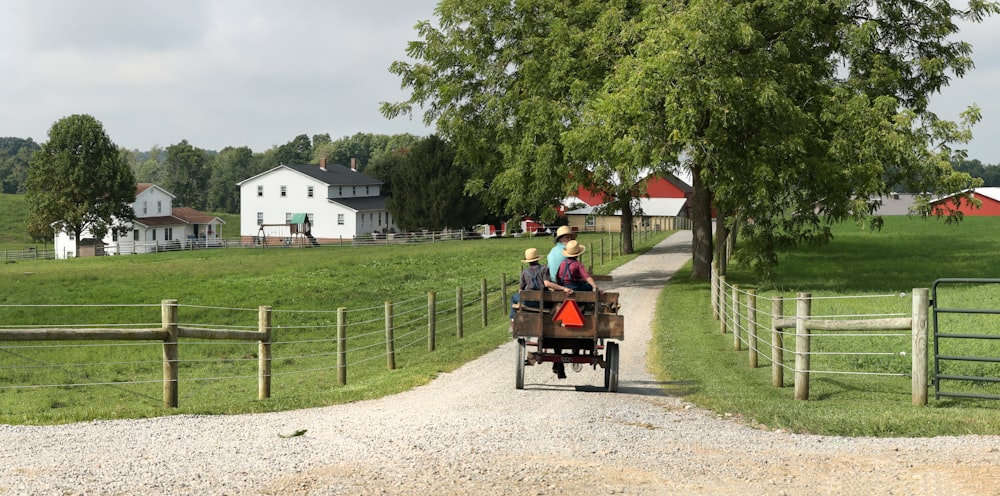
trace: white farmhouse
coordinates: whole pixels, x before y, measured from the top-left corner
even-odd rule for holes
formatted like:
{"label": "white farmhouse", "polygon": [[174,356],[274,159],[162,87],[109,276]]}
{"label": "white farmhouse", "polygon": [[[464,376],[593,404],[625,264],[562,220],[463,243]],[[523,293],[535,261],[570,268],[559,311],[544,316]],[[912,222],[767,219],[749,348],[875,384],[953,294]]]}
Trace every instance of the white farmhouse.
{"label": "white farmhouse", "polygon": [[79,243],[73,237],[72,233],[56,232],[54,243],[56,258],[73,258],[78,252],[82,256],[107,255],[125,255],[220,245],[221,227],[225,222],[218,217],[185,207],[173,207],[174,195],[159,186],[149,183],[139,183],[136,189],[136,200],[131,204],[136,217],[133,223],[125,227],[126,231],[122,234],[120,230],[114,229],[102,240],[98,241],[88,232],[84,232]]}
{"label": "white farmhouse", "polygon": [[396,230],[381,194],[381,182],[358,171],[355,158],[350,168],[337,164],[328,164],[325,158],[317,165],[281,165],[237,183],[240,188],[241,222],[240,233],[244,242],[265,243],[282,242],[287,244],[303,238],[314,244],[349,239],[365,234],[390,232]]}

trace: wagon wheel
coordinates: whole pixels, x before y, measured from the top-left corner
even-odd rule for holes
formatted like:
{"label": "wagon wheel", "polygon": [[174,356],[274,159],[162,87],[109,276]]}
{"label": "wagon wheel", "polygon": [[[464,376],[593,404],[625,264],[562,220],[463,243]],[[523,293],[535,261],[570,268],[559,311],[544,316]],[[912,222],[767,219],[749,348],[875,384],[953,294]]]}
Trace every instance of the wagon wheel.
{"label": "wagon wheel", "polygon": [[524,338],[518,338],[516,346],[516,355],[515,384],[516,389],[524,389],[524,384],[525,356],[526,354],[526,343]]}
{"label": "wagon wheel", "polygon": [[618,343],[612,342],[606,343],[606,352],[605,377],[604,384],[608,392],[618,392],[618,381],[619,351]]}

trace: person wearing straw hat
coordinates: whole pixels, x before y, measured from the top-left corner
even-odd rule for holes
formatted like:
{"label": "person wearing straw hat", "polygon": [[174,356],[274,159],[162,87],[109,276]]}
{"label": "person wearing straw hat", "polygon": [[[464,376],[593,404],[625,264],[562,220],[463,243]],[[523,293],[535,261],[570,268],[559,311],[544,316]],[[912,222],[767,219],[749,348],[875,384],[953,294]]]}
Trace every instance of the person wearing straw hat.
{"label": "person wearing straw hat", "polygon": [[586,247],[580,244],[575,239],[567,242],[566,247],[563,251],[565,259],[557,268],[556,283],[562,286],[567,287],[575,291],[599,291],[597,284],[593,277],[587,271],[583,263],[578,260],[578,257],[586,251]]}
{"label": "person wearing straw hat", "polygon": [[550,279],[556,281],[556,271],[565,258],[563,252],[566,247],[566,242],[577,239],[577,234],[573,232],[569,226],[562,226],[557,229],[554,239],[555,244],[549,253],[547,257]]}
{"label": "person wearing straw hat", "polygon": [[[573,294],[572,290],[557,284],[553,283],[549,275],[549,271],[547,267],[539,263],[541,256],[536,248],[527,248],[524,253],[524,258],[521,262],[529,265],[521,271],[519,289],[522,290],[535,290],[548,289],[565,291],[568,294]],[[515,314],[514,305],[520,303],[520,295],[516,291],[511,297],[511,303],[510,318],[513,322]],[[537,302],[526,302],[526,305],[537,306]]]}

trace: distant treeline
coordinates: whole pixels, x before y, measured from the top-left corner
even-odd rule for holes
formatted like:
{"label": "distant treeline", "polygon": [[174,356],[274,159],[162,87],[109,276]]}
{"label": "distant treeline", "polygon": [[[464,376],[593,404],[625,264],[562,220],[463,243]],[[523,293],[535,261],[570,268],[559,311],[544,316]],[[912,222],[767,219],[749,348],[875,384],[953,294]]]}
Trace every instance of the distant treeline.
{"label": "distant treeline", "polygon": [[[201,149],[185,141],[165,147],[155,146],[146,151],[120,149],[132,169],[138,182],[156,183],[176,195],[176,204],[206,211],[239,213],[239,191],[235,183],[281,164],[317,163],[321,157],[333,163],[349,165],[352,158],[357,158],[358,170],[364,172],[371,162],[388,153],[407,149],[424,138],[408,134],[386,135],[359,133],[352,136],[333,140],[328,134],[300,135],[285,144],[260,152],[254,152],[248,147],[227,147],[218,151]],[[28,168],[33,154],[41,148],[31,138],[0,137],[0,193],[24,194]]]}

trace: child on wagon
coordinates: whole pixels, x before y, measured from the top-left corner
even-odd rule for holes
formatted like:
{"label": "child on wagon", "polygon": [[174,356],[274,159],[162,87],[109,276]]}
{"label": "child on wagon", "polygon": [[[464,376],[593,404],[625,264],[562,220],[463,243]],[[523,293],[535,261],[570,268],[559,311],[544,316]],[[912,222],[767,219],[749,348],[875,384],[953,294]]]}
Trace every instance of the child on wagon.
{"label": "child on wagon", "polygon": [[[540,290],[545,288],[564,291],[568,294],[572,294],[574,290],[557,284],[551,281],[548,268],[546,266],[539,263],[540,256],[537,248],[527,248],[524,253],[524,258],[521,262],[529,264],[526,268],[521,271],[519,289],[522,290]],[[520,303],[520,296],[519,292],[515,292],[511,298],[511,305],[510,318],[513,323],[515,312],[513,305]],[[538,302],[525,302],[526,306],[538,307]]]}
{"label": "child on wagon", "polygon": [[556,272],[556,281],[559,285],[570,288],[575,291],[600,291],[596,282],[586,269],[583,263],[578,260],[578,257],[584,253],[586,248],[575,240],[569,240],[562,254],[567,258],[560,265]]}

